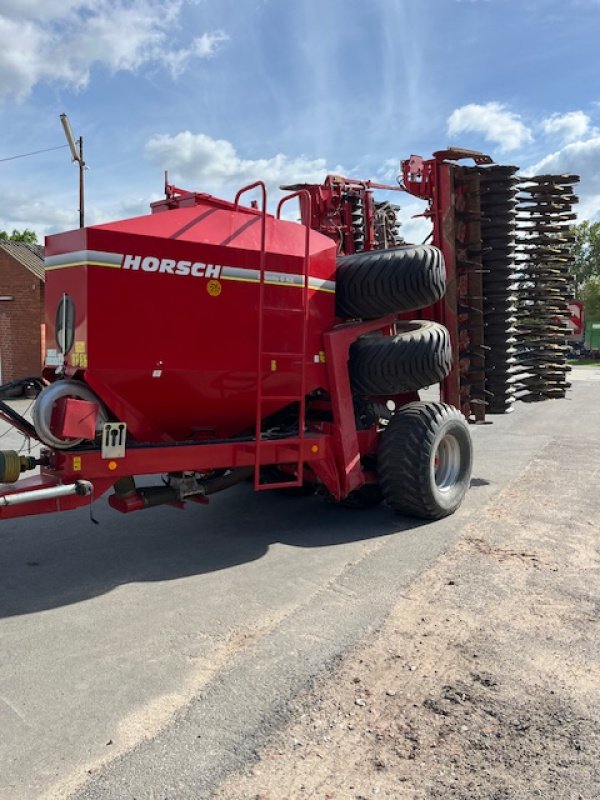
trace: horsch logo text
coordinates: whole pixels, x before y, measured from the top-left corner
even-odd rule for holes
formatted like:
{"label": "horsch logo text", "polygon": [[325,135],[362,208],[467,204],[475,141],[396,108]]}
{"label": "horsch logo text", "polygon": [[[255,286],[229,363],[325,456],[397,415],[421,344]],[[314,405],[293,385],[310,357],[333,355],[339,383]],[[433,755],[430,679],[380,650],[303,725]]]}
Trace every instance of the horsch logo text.
{"label": "horsch logo text", "polygon": [[209,264],[198,262],[160,258],[151,256],[131,255],[128,254],[123,257],[121,267],[128,270],[180,275],[190,275],[194,277],[199,277],[211,279],[218,279],[221,273],[222,265]]}

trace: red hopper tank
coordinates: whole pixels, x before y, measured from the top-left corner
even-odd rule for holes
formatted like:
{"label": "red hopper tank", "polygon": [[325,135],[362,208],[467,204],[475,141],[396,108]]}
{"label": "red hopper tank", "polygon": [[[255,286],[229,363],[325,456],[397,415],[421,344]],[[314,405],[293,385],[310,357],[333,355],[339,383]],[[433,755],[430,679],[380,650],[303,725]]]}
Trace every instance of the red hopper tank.
{"label": "red hopper tank", "polygon": [[[256,411],[259,295],[263,214],[256,209],[240,207],[205,195],[191,194],[153,204],[153,214],[51,236],[46,243],[47,358],[45,376],[52,381],[62,362],[62,344],[67,345],[66,375],[84,380],[138,441],[174,441],[225,438],[254,429]],[[262,353],[265,394],[280,397],[299,395],[300,374],[298,353],[302,351],[303,323],[300,308],[305,266],[305,229],[296,223],[265,216],[265,273]],[[335,243],[313,230],[309,233],[307,346],[311,361],[306,373],[306,389],[310,392],[326,383],[322,335],[334,322]],[[264,402],[264,417],[287,404],[284,399]]]}

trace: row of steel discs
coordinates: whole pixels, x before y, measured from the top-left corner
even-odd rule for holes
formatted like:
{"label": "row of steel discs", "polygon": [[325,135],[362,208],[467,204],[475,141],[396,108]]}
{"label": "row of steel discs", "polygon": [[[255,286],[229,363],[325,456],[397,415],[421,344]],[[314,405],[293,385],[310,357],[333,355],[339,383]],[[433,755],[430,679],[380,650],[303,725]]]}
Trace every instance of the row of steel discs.
{"label": "row of steel discs", "polygon": [[516,222],[516,208],[517,168],[510,166],[495,166],[480,170],[480,188],[483,288],[485,363],[485,384],[488,413],[503,413],[511,410],[515,397],[515,377],[518,373],[516,339],[516,321],[517,301],[515,280]]}
{"label": "row of steel discs", "polygon": [[374,201],[374,211],[375,243],[376,249],[385,249],[397,247],[403,243],[403,239],[400,232],[401,225],[398,216],[399,206],[386,201],[380,202]]}
{"label": "row of steel discs", "polygon": [[568,387],[567,374],[570,368],[566,362],[568,326],[566,322],[569,301],[573,292],[570,249],[573,239],[571,231],[576,215],[572,209],[577,199],[574,194],[574,184],[580,179],[572,175],[543,175],[522,180],[519,189],[517,208],[518,246],[515,260],[518,304],[517,309],[518,362],[523,371],[519,378],[519,399],[530,401],[564,397]]}
{"label": "row of steel discs", "polygon": [[568,327],[565,322],[572,290],[570,275],[572,235],[570,231],[574,218],[573,205],[576,201],[573,188],[578,178],[572,175],[545,175],[526,178],[517,176],[517,167],[494,166],[480,170],[480,193],[484,312],[485,378],[488,413],[504,413],[510,411],[515,400],[533,401],[564,396],[568,386],[566,356]]}
{"label": "row of steel discs", "polygon": [[[399,207],[387,201],[379,202],[375,201],[373,206],[374,218],[374,240],[373,245],[375,249],[385,249],[397,247],[403,243],[403,239],[400,233],[400,221],[397,214]],[[358,195],[351,197],[351,221],[355,252],[363,252],[365,245],[365,227],[366,223],[364,199]]]}

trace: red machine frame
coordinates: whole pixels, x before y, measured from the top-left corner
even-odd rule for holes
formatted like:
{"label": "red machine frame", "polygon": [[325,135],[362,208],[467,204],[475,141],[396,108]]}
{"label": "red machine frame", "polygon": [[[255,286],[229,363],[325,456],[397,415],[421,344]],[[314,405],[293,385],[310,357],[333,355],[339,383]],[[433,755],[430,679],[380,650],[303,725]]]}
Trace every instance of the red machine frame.
{"label": "red machine frame", "polygon": [[[484,153],[458,148],[434,152],[432,159],[427,160],[415,155],[401,162],[402,174],[402,186],[407,192],[428,202],[430,208],[423,214],[432,221],[432,243],[442,251],[446,267],[446,294],[436,305],[424,312],[426,316],[442,323],[450,333],[453,353],[457,354],[451,371],[441,384],[441,396],[443,400],[460,409],[468,420],[479,422],[485,420],[485,405],[483,397],[471,397],[469,368],[471,359],[465,358],[459,329],[469,329],[468,344],[481,349],[483,344],[483,315],[481,273],[481,265],[469,260],[468,249],[469,234],[474,232],[477,242],[480,238],[478,230],[470,230],[480,222],[480,215],[458,206],[457,197],[461,180],[478,180],[477,173],[452,162],[468,159],[473,161],[477,167],[492,164],[492,158]],[[484,393],[483,360],[480,355],[476,378],[480,394]],[[467,304],[475,323],[467,321],[468,314],[460,314],[460,302]],[[457,261],[463,265],[460,275],[457,269]],[[479,194],[478,182],[473,193]]]}
{"label": "red machine frame", "polygon": [[[466,159],[472,160],[477,167],[494,163],[485,153],[457,148],[451,148],[433,153],[433,158],[427,160],[415,155],[401,162],[402,180],[395,186],[328,175],[323,184],[302,185],[310,194],[312,201],[309,213],[303,212],[302,221],[337,242],[340,254],[349,255],[355,253],[351,200],[361,200],[364,214],[363,250],[368,251],[383,246],[375,240],[375,205],[371,190],[402,191],[424,200],[429,205],[422,215],[432,221],[431,243],[442,251],[446,268],[446,294],[436,304],[418,311],[418,317],[439,322],[449,330],[453,354],[457,354],[451,370],[441,384],[440,397],[444,401],[460,409],[469,421],[484,421],[485,413],[482,348],[483,342],[483,320],[481,268],[468,253],[470,238],[479,241],[479,216],[466,207],[478,195],[478,170],[460,166],[455,162]],[[480,354],[469,352],[475,348]]]}

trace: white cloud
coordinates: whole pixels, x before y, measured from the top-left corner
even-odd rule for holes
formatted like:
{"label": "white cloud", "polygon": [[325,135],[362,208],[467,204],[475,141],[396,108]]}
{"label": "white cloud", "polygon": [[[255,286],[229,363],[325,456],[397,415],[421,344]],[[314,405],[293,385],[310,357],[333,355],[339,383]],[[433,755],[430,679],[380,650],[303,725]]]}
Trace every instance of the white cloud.
{"label": "white cloud", "polygon": [[[214,139],[205,134],[184,131],[174,135],[154,135],[145,145],[145,155],[164,169],[169,169],[169,178],[177,182],[182,182],[188,188],[202,191],[217,192],[234,187],[239,187],[259,179],[265,181],[270,191],[282,184],[302,182],[321,182],[328,171],[325,159],[320,158],[312,159],[305,156],[291,157],[281,153],[266,158],[246,159],[240,157],[232,143],[223,139]],[[329,171],[344,172],[339,166]]]}
{"label": "white cloud", "polygon": [[133,196],[120,201],[115,205],[96,210],[95,215],[96,219],[94,224],[102,224],[108,222],[150,214],[150,203],[163,199],[165,194],[152,193],[154,194]]}
{"label": "white cloud", "polygon": [[380,180],[390,182],[395,185],[397,177],[400,175],[401,169],[400,159],[396,157],[384,159],[385,160],[376,171],[376,175]]}
{"label": "white cloud", "polygon": [[518,115],[507,110],[503,104],[496,102],[490,102],[486,104],[468,104],[453,111],[447,122],[449,135],[453,136],[462,133],[480,133],[485,140],[498,144],[502,151],[516,150],[523,145],[534,140],[530,130],[524,124]]}
{"label": "white cloud", "polygon": [[163,65],[175,77],[185,69],[191,59],[212,57],[227,37],[223,31],[206,32],[192,40],[190,44],[175,48],[172,42],[181,14],[183,0],[172,0],[168,3],[157,0],[10,0],[4,0],[0,17],[0,96],[13,96],[23,99],[38,82],[56,82],[80,89],[88,84],[92,68],[99,64],[113,71],[135,71],[146,65]]}
{"label": "white cloud", "polygon": [[401,223],[400,233],[407,243],[420,244],[424,242],[430,235],[432,231],[432,224],[430,219],[422,216],[427,207],[426,203],[415,199],[405,194],[400,194],[397,201],[401,206],[398,216]]}
{"label": "white cloud", "polygon": [[26,18],[32,20],[39,20],[50,19],[54,17],[65,16],[74,9],[87,9],[93,7],[95,0],[49,0],[2,0],[1,7],[2,16]]}
{"label": "white cloud", "polygon": [[[37,199],[25,189],[9,189],[0,194],[0,230],[21,230],[27,228],[35,231],[41,244],[46,235],[73,229],[79,224],[76,190],[71,197],[62,196],[53,202]],[[87,204],[85,211],[85,223],[90,226],[142,215],[150,213],[150,203],[162,199],[163,195],[156,193],[145,195],[131,195],[114,202],[104,201],[97,205]]]}
{"label": "white cloud", "polygon": [[0,230],[8,230],[30,228],[37,233],[39,241],[43,242],[43,236],[51,231],[71,229],[77,226],[78,220],[76,209],[71,210],[59,207],[56,203],[52,203],[37,199],[30,193],[24,190],[17,190],[9,189],[0,193]]}
{"label": "white cloud", "polygon": [[229,38],[222,30],[209,33],[205,33],[200,37],[195,38],[189,47],[169,52],[162,53],[161,59],[168,67],[173,77],[176,77],[184,71],[191,59],[195,57],[202,58],[210,58],[215,55],[222,43],[227,42]]}
{"label": "white cloud", "polygon": [[527,170],[527,174],[541,174],[550,173],[554,174],[571,173],[581,175],[587,189],[591,191],[600,192],[600,136],[596,136],[586,140],[570,143],[561,149],[546,156]]}
{"label": "white cloud", "polygon": [[205,58],[213,56],[217,51],[219,47],[223,42],[228,41],[229,37],[222,31],[215,31],[210,33],[204,33],[202,36],[195,39],[193,45],[193,51],[196,56]]}
{"label": "white cloud", "polygon": [[561,114],[556,113],[542,121],[542,128],[546,134],[560,136],[564,142],[573,142],[580,139],[588,133],[590,124],[590,118],[582,111],[574,111]]}
{"label": "white cloud", "polygon": [[526,174],[575,174],[581,176],[581,183],[574,189],[581,199],[576,209],[581,219],[600,219],[600,134],[585,140],[569,143],[562,148],[548,155],[522,172]]}
{"label": "white cloud", "polygon": [[432,225],[430,221],[422,217],[413,219],[411,216],[403,220],[402,209],[398,216],[401,221],[400,234],[408,244],[413,244],[432,243],[430,238],[432,231]]}

